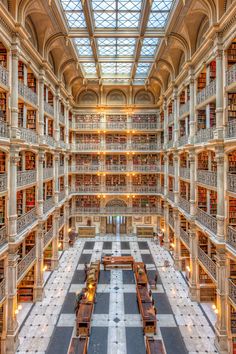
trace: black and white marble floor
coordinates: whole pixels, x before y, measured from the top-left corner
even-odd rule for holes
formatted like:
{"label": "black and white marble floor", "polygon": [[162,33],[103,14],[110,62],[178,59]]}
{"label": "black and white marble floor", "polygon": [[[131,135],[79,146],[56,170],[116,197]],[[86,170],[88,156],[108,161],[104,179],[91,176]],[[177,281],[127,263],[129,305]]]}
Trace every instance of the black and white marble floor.
{"label": "black and white marble floor", "polygon": [[[74,311],[75,295],[84,285],[84,264],[101,258],[102,253],[118,255],[133,255],[136,261],[145,261],[150,278],[158,269],[159,277],[157,289],[153,293],[157,309],[158,330],[157,337],[163,339],[167,354],[204,353],[217,353],[214,344],[214,333],[199,305],[190,301],[188,295],[187,286],[181,274],[175,271],[173,267],[166,268],[162,265],[166,259],[173,263],[169,253],[149,240],[139,240],[135,237],[121,236],[109,236],[84,241],[78,240],[74,247],[64,252],[60,260],[59,267],[50,277],[45,288],[45,297],[43,301],[34,305],[20,332],[20,345],[18,349],[19,354],[27,353],[50,354],[67,354],[70,341],[74,331],[75,319]],[[141,320],[136,301],[136,293],[134,276],[132,270],[123,270],[117,269],[104,271],[102,267],[97,292],[96,303],[92,319],[92,327],[88,350],[88,354],[146,354]]]}

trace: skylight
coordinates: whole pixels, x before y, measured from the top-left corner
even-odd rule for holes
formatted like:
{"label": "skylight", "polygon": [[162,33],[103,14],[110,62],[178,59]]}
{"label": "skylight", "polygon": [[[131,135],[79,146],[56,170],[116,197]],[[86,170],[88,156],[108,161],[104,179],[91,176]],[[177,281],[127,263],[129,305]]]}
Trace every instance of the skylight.
{"label": "skylight", "polygon": [[84,78],[101,80],[105,84],[127,84],[132,83],[136,85],[143,85],[150,75],[151,69],[155,60],[161,40],[165,35],[165,29],[167,25],[170,13],[173,7],[174,0],[153,0],[151,8],[148,6],[149,0],[67,0],[60,0],[68,24],[69,34],[73,39],[74,44],[78,54],[78,59]]}

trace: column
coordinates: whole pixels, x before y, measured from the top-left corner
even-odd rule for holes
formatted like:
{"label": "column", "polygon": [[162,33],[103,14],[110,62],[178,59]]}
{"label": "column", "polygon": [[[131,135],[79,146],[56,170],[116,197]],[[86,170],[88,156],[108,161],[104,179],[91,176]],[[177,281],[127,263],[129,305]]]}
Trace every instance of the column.
{"label": "column", "polygon": [[190,247],[190,269],[189,290],[189,295],[192,301],[199,301],[200,299],[199,285],[198,276],[198,260],[197,262],[198,256],[198,238],[195,226],[192,222],[190,225],[189,235]]}
{"label": "column", "polygon": [[168,115],[167,102],[165,98],[164,100],[163,106],[164,110],[164,146],[165,150],[167,148],[168,138]]}
{"label": "column", "polygon": [[174,245],[175,243],[174,252],[174,266],[176,270],[181,270],[181,255],[180,236],[180,224],[179,213],[177,209],[173,211],[174,221],[174,238],[175,240]]}
{"label": "column", "polygon": [[196,155],[194,150],[192,148],[189,153],[190,171],[190,215],[193,217],[195,217],[196,211],[196,196],[195,183],[196,165]]}
{"label": "column", "polygon": [[224,179],[225,175],[224,160],[225,155],[224,154],[224,149],[223,145],[217,147],[216,150],[217,172],[217,239],[222,242],[224,242],[224,232],[225,222],[224,224],[225,218],[225,184]]}
{"label": "column", "polygon": [[216,333],[215,344],[217,348],[220,353],[224,354],[228,353],[227,340],[227,285],[226,278],[227,280],[226,257],[226,251],[224,247],[220,246],[216,251],[216,267],[217,289],[217,311],[218,309],[217,319],[215,327]]}
{"label": "column", "polygon": [[43,291],[44,279],[43,275],[44,273],[43,269],[44,265],[43,259],[44,239],[44,223],[40,221],[37,229],[36,232],[36,266],[35,264],[36,270],[36,275],[34,291],[35,301],[42,301],[43,297]]}
{"label": "column", "polygon": [[12,354],[16,352],[16,349],[19,343],[17,331],[18,327],[17,318],[16,313],[17,315],[17,262],[19,257],[16,253],[14,248],[10,246],[8,257],[8,267],[7,269],[8,275],[7,274],[8,279],[7,288],[8,297],[7,316],[8,320],[7,327],[6,348],[6,352]]}
{"label": "column", "polygon": [[223,135],[224,115],[223,105],[224,99],[224,90],[223,69],[223,52],[221,49],[217,49],[216,54],[216,129],[214,133],[214,138],[217,139],[223,139]]}
{"label": "column", "polygon": [[43,69],[41,69],[39,76],[39,119],[38,132],[40,136],[43,136],[44,134],[44,84],[45,80],[44,76],[45,74]]}
{"label": "column", "polygon": [[69,103],[67,100],[65,107],[65,142],[68,147],[69,141],[69,106],[70,108]]}
{"label": "column", "polygon": [[52,249],[52,256],[51,265],[51,269],[54,270],[58,267],[59,258],[58,249],[59,230],[59,212],[60,211],[56,210],[53,216],[53,230]]}
{"label": "column", "polygon": [[69,204],[67,201],[64,205],[64,219],[65,223],[64,228],[64,237],[63,246],[63,250],[65,250],[69,248],[69,214],[70,210],[69,208]]}
{"label": "column", "polygon": [[189,142],[190,144],[194,144],[195,126],[195,87],[194,72],[192,67],[191,67],[189,72],[190,78],[190,84],[189,82],[190,90],[190,116],[189,131],[190,129],[189,136]]}
{"label": "column", "polygon": [[164,163],[164,196],[166,197],[168,193],[168,186],[169,188],[168,183],[168,156],[166,152],[164,154],[164,159],[163,157]]}
{"label": "column", "polygon": [[38,195],[38,216],[41,217],[43,216],[43,205],[44,201],[43,190],[43,183],[44,169],[45,155],[44,150],[40,150],[38,156],[38,177],[37,181]]}
{"label": "column", "polygon": [[54,177],[55,175],[54,180],[54,202],[57,206],[58,202],[59,188],[58,178],[59,172],[58,174],[59,164],[59,154],[57,153],[55,153],[54,158]]}
{"label": "column", "polygon": [[177,151],[175,154],[174,152],[174,172],[175,176],[174,183],[174,196],[175,204],[178,205],[179,197],[179,156]]}
{"label": "column", "polygon": [[15,40],[15,41],[16,42],[12,43],[11,58],[11,89],[11,138],[18,138],[18,71],[19,51],[19,41],[17,36],[16,35]]}
{"label": "column", "polygon": [[10,175],[9,192],[9,241],[11,242],[15,242],[15,238],[17,235],[17,164],[19,160],[19,150],[17,146],[13,147],[13,144],[10,149],[10,172],[9,177]]}
{"label": "column", "polygon": [[174,90],[173,94],[174,98],[174,137],[173,145],[174,147],[178,147],[179,127],[178,129],[179,123],[178,124],[179,111],[178,98],[178,94],[177,87],[175,87]]}
{"label": "column", "polygon": [[106,216],[101,216],[100,227],[100,233],[101,235],[105,235],[106,231]]}
{"label": "column", "polygon": [[164,230],[164,237],[163,242],[164,240],[164,248],[168,250],[169,250],[169,244],[170,246],[169,237],[169,209],[168,204],[169,203],[165,202],[164,207],[164,221],[165,225]]}
{"label": "column", "polygon": [[60,103],[60,88],[58,87],[56,87],[56,94],[54,98],[55,105],[54,114],[54,122],[55,126],[54,133],[54,139],[55,139],[57,143],[59,143],[60,137],[59,117],[59,113],[60,111],[59,107]]}
{"label": "column", "polygon": [[68,155],[64,155],[64,176],[65,190],[65,194],[67,198],[69,195],[69,189],[68,174],[69,172],[68,167],[69,157]]}

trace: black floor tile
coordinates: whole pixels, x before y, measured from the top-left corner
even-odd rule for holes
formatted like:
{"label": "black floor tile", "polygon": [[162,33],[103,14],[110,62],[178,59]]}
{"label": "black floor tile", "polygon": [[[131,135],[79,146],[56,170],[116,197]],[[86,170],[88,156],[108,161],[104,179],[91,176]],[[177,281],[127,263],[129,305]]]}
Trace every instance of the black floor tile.
{"label": "black floor tile", "polygon": [[124,304],[125,314],[139,314],[139,311],[137,301],[136,293],[124,293]]}
{"label": "black floor tile", "polygon": [[123,241],[119,244],[121,245],[121,250],[129,250],[130,249],[130,245],[128,241]]}
{"label": "black floor tile", "polygon": [[138,241],[138,245],[140,249],[150,250],[149,249],[149,247],[147,241]]}
{"label": "black floor tile", "polygon": [[121,256],[131,256],[131,253],[121,253]]}
{"label": "black floor tile", "polygon": [[145,346],[143,332],[143,330],[140,326],[139,328],[133,327],[126,327],[125,332],[126,330],[126,337],[127,353],[130,354],[145,354],[146,352]]}
{"label": "black floor tile", "polygon": [[74,275],[73,275],[71,283],[74,284],[84,284],[84,282],[85,274],[83,270],[75,270]]}
{"label": "black floor tile", "polygon": [[100,273],[99,280],[99,284],[110,284],[110,270],[105,270],[107,271],[101,270]]}
{"label": "black floor tile", "polygon": [[135,284],[135,280],[133,271],[131,270],[122,270],[123,284]]}
{"label": "black floor tile", "polygon": [[54,331],[48,347],[46,353],[47,354],[67,354],[73,330],[73,327],[56,327]]}
{"label": "black floor tile", "polygon": [[108,332],[108,328],[106,327],[92,327],[91,332],[88,349],[88,354],[107,354],[107,350]]}
{"label": "black floor tile", "polygon": [[112,249],[112,242],[110,241],[104,241],[103,244],[103,250],[108,250]]}
{"label": "black floor tile", "polygon": [[154,264],[154,262],[153,258],[151,254],[141,254],[142,260],[145,264]]}
{"label": "black floor tile", "polygon": [[163,339],[167,354],[174,354],[172,353],[179,354],[187,354],[188,352],[185,345],[180,331],[178,327],[162,327],[160,328]]}
{"label": "black floor tile", "polygon": [[84,249],[93,249],[95,244],[95,242],[93,241],[86,241],[84,245]]}
{"label": "black floor tile", "polygon": [[173,312],[170,305],[167,295],[164,293],[153,293],[152,296],[155,302],[155,306],[158,314],[173,314]]}
{"label": "black floor tile", "polygon": [[61,313],[65,313],[70,314],[74,313],[75,301],[75,297],[76,297],[75,293],[67,293],[67,294],[64,301],[62,308]]}
{"label": "black floor tile", "polygon": [[92,254],[81,254],[80,258],[79,259],[79,263],[82,264],[86,263],[90,263],[91,258]]}
{"label": "black floor tile", "polygon": [[94,310],[95,315],[96,314],[109,314],[109,308],[110,294],[108,293],[97,293],[96,296],[96,302]]}

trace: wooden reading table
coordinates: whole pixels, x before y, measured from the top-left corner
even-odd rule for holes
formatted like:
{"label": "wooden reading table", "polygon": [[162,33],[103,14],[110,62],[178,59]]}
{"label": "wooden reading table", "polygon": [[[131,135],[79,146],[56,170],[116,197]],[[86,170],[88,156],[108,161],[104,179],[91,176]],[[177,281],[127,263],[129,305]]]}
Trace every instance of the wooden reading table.
{"label": "wooden reading table", "polygon": [[72,339],[68,353],[69,354],[87,354],[88,344],[88,337],[81,338],[75,337],[72,338]]}
{"label": "wooden reading table", "polygon": [[81,303],[77,314],[76,325],[76,335],[79,336],[89,336],[90,332],[90,325],[93,309],[93,303]]}
{"label": "wooden reading table", "polygon": [[149,354],[166,354],[166,352],[164,348],[163,341],[159,339],[159,340],[151,338],[152,337],[146,337],[146,353]]}
{"label": "wooden reading table", "polygon": [[134,266],[134,269],[136,281],[137,285],[140,285],[147,286],[148,282],[147,274],[146,273],[145,266],[143,262],[136,262]]}
{"label": "wooden reading table", "polygon": [[143,327],[144,333],[152,333],[156,334],[156,316],[154,308],[151,302],[142,302],[140,307],[140,311],[143,323]]}
{"label": "wooden reading table", "polygon": [[118,267],[131,266],[131,269],[133,269],[134,262],[134,258],[131,256],[104,256],[103,259],[104,269],[105,271],[108,266],[111,267]]}
{"label": "wooden reading table", "polygon": [[152,302],[151,298],[149,294],[148,288],[146,286],[138,285],[137,284],[136,289],[137,298],[138,302],[140,308],[141,304],[141,303],[146,302],[150,303]]}

